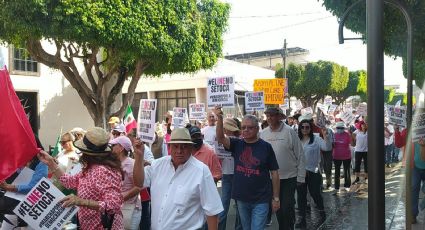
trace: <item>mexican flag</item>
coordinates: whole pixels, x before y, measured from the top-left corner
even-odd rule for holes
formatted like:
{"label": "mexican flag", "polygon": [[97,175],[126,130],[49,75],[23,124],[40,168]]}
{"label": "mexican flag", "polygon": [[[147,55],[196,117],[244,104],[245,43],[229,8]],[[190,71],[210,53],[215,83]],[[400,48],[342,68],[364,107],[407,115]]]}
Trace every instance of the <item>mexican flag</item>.
{"label": "mexican flag", "polygon": [[131,108],[129,104],[128,106],[125,115],[124,114],[123,122],[126,128],[126,132],[129,133],[133,128],[137,128],[137,123],[133,115],[132,109]]}

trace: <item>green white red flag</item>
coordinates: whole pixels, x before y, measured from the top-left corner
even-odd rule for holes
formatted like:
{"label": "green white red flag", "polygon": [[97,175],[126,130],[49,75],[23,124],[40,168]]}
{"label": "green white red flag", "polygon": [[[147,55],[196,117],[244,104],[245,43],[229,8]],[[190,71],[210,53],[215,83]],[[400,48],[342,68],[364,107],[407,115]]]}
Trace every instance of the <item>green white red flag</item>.
{"label": "green white red flag", "polygon": [[129,104],[126,111],[126,112],[123,119],[123,123],[125,126],[127,134],[128,133],[134,128],[137,128],[137,122],[134,117],[133,114],[132,110]]}

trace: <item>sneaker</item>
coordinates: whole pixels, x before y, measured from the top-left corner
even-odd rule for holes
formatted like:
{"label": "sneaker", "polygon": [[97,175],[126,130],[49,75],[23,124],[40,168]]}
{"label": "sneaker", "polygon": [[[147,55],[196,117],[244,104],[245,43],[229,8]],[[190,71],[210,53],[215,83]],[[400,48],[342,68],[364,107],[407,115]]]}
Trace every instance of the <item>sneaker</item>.
{"label": "sneaker", "polygon": [[266,222],[266,226],[268,226],[268,227],[272,225],[272,220],[270,220],[267,224]]}

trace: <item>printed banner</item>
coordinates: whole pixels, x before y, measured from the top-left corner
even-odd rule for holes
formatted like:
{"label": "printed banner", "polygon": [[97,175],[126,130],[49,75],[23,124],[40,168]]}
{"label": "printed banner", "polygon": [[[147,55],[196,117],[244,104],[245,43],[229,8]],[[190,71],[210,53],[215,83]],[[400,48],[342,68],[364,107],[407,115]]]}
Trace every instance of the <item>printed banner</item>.
{"label": "printed banner", "polygon": [[412,124],[412,141],[417,142],[415,141],[419,141],[421,138],[425,138],[425,113],[421,113],[423,114],[418,114],[414,116]]}
{"label": "printed banner", "polygon": [[207,87],[208,85],[207,92],[208,104],[208,108],[212,108],[216,106],[220,106],[224,108],[233,108],[235,99],[233,98],[235,97],[234,92],[234,77],[232,76],[228,76],[226,77],[208,78]]}
{"label": "printed banner", "polygon": [[155,139],[155,129],[156,125],[155,124],[156,120],[157,100],[155,99],[141,99],[140,104],[138,116],[138,123],[137,125],[138,135],[142,141],[150,143],[153,143]]}
{"label": "printed banner", "polygon": [[288,79],[277,78],[275,79],[255,79],[254,82],[254,91],[263,91],[264,93],[264,103],[267,104],[272,104],[276,105],[283,104],[284,102],[285,91],[286,81]]}
{"label": "printed banner", "polygon": [[175,127],[185,127],[185,126],[187,119],[187,110],[188,109],[179,107],[175,107],[173,108],[172,125]]}
{"label": "printed banner", "polygon": [[256,111],[265,109],[264,98],[264,92],[245,92],[245,110],[249,112],[256,110]]}
{"label": "printed banner", "polygon": [[386,105],[386,109],[387,115],[389,119],[389,123],[395,125],[397,125],[401,127],[406,127],[406,108],[404,107],[400,107],[398,108],[392,105]]}
{"label": "printed banner", "polygon": [[206,115],[205,104],[203,103],[191,103],[193,104],[189,104],[189,119],[192,120],[202,120],[206,119]]}
{"label": "printed banner", "polygon": [[52,182],[45,178],[42,178],[27,195],[24,200],[20,202],[14,210],[14,213],[26,222],[32,229],[49,230],[59,230],[78,212],[78,207],[76,206],[66,208],[62,207],[62,202],[60,202],[65,196],[61,191],[52,184]]}

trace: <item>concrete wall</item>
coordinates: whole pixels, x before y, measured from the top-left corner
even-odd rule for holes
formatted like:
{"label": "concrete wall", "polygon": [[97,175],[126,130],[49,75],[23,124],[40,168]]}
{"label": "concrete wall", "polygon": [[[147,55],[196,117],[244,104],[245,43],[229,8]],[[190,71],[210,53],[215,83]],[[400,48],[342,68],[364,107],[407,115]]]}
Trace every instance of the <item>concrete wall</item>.
{"label": "concrete wall", "polygon": [[[39,138],[46,149],[49,145],[54,145],[57,137],[61,131],[64,132],[76,127],[88,128],[93,126],[94,124],[91,118],[76,91],[72,88],[67,80],[63,76],[61,72],[47,67],[39,63],[39,76],[35,76],[17,75],[11,74],[11,78],[15,91],[32,92],[37,92],[38,96],[39,136]],[[9,48],[4,46],[0,48],[0,66],[7,65],[10,72],[11,66],[9,55]],[[83,72],[80,67],[80,72]]]}

